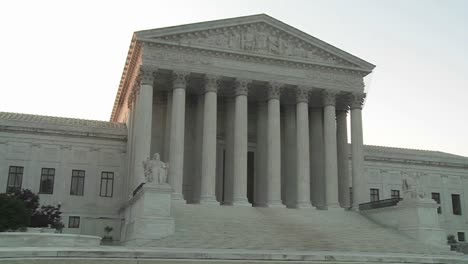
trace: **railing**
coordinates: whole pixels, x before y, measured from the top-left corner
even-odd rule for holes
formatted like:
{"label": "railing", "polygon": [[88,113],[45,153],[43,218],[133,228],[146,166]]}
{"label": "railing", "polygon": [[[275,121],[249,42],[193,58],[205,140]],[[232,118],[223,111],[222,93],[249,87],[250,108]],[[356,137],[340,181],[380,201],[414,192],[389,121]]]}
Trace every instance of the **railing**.
{"label": "railing", "polygon": [[141,183],[141,184],[137,186],[137,187],[133,192],[133,196],[134,196],[138,193],[141,188],[142,190],[142,188],[145,183]]}
{"label": "railing", "polygon": [[389,207],[397,205],[398,202],[402,200],[402,198],[389,198],[391,199],[387,199],[370,202],[367,203],[359,204],[359,209],[360,211],[365,210],[375,209],[380,208]]}

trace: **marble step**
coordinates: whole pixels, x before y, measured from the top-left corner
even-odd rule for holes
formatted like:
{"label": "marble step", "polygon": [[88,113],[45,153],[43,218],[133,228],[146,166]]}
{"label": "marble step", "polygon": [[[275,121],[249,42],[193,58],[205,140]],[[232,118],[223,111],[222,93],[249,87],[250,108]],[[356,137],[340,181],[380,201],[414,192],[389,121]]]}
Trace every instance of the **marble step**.
{"label": "marble step", "polygon": [[173,209],[176,225],[175,235],[149,243],[145,246],[157,247],[243,249],[333,250],[348,251],[375,252],[416,253],[420,254],[431,253],[447,254],[448,249],[427,246],[423,245],[393,229],[384,228],[355,212],[342,210],[289,209],[285,208],[265,208],[204,205],[174,204]]}

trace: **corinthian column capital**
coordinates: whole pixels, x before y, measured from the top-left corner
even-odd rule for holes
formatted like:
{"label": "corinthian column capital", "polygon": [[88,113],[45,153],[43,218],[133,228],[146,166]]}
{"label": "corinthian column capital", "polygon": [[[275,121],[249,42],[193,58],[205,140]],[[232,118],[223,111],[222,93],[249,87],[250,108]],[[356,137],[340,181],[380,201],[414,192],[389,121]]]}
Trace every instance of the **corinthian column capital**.
{"label": "corinthian column capital", "polygon": [[154,85],[155,73],[157,70],[156,68],[145,66],[141,66],[139,70],[139,77],[140,85]]}
{"label": "corinthian column capital", "polygon": [[248,95],[248,91],[251,80],[245,79],[236,79],[234,83],[234,94],[235,96],[242,95]]}
{"label": "corinthian column capital", "polygon": [[323,106],[333,105],[333,107],[336,103],[336,96],[338,93],[337,91],[329,90],[323,90],[321,94]]}
{"label": "corinthian column capital", "polygon": [[204,93],[209,92],[217,92],[219,87],[220,81],[220,76],[214,75],[210,75],[206,74],[204,79],[205,83],[204,89]]}
{"label": "corinthian column capital", "polygon": [[365,93],[351,93],[350,98],[351,102],[350,103],[350,108],[353,109],[362,109],[366,95]]}
{"label": "corinthian column capital", "polygon": [[296,90],[296,103],[298,103],[303,102],[308,103],[309,95],[309,89],[305,88],[307,87],[299,86]]}
{"label": "corinthian column capital", "polygon": [[271,82],[267,84],[267,100],[274,99],[278,99],[280,98],[281,90],[282,86],[283,88],[283,84],[275,82]]}
{"label": "corinthian column capital", "polygon": [[172,75],[173,89],[186,89],[187,84],[188,80],[188,77],[190,73],[185,71],[173,71]]}

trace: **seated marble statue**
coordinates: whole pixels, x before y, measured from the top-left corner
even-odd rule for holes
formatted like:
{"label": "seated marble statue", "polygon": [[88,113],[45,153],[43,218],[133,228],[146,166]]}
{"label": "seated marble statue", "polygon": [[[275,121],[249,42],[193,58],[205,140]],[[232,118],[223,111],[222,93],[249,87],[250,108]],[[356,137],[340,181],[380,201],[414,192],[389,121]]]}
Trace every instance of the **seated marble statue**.
{"label": "seated marble statue", "polygon": [[419,184],[417,180],[416,180],[412,177],[408,177],[402,180],[402,188],[404,196],[404,198],[408,198],[417,199],[415,198],[425,199],[426,197],[426,193],[423,187]]}
{"label": "seated marble statue", "polygon": [[167,183],[167,178],[168,164],[161,161],[159,153],[154,153],[152,160],[148,157],[146,161],[143,161],[143,165],[144,169],[145,179],[147,183],[153,183],[156,179],[155,183],[159,184],[163,184]]}

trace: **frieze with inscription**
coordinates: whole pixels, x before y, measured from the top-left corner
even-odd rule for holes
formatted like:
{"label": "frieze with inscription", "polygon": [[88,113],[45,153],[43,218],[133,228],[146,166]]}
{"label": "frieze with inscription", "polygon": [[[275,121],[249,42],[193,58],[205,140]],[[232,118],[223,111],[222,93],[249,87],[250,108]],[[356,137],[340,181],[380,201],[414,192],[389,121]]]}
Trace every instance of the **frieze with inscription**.
{"label": "frieze with inscription", "polygon": [[288,68],[288,72],[291,77],[295,77],[305,79],[312,85],[316,86],[325,85],[350,89],[362,89],[364,85],[362,76],[358,73],[349,72],[344,70],[339,70],[322,67],[314,67],[312,64],[309,68],[299,67],[294,67],[274,60],[270,61],[260,60],[256,61],[251,58],[240,56],[226,56],[219,52],[205,52],[195,49],[181,49],[167,45],[151,44],[144,54],[148,61],[153,61],[159,65],[163,62],[171,64],[179,64],[186,65],[215,67],[220,64],[229,68],[228,64],[216,60],[225,59],[225,62],[232,61],[239,61],[251,64],[242,66],[232,64],[235,69],[241,68],[247,70],[251,70],[260,69],[253,63],[263,64],[266,72],[273,74],[285,74],[284,67]]}

